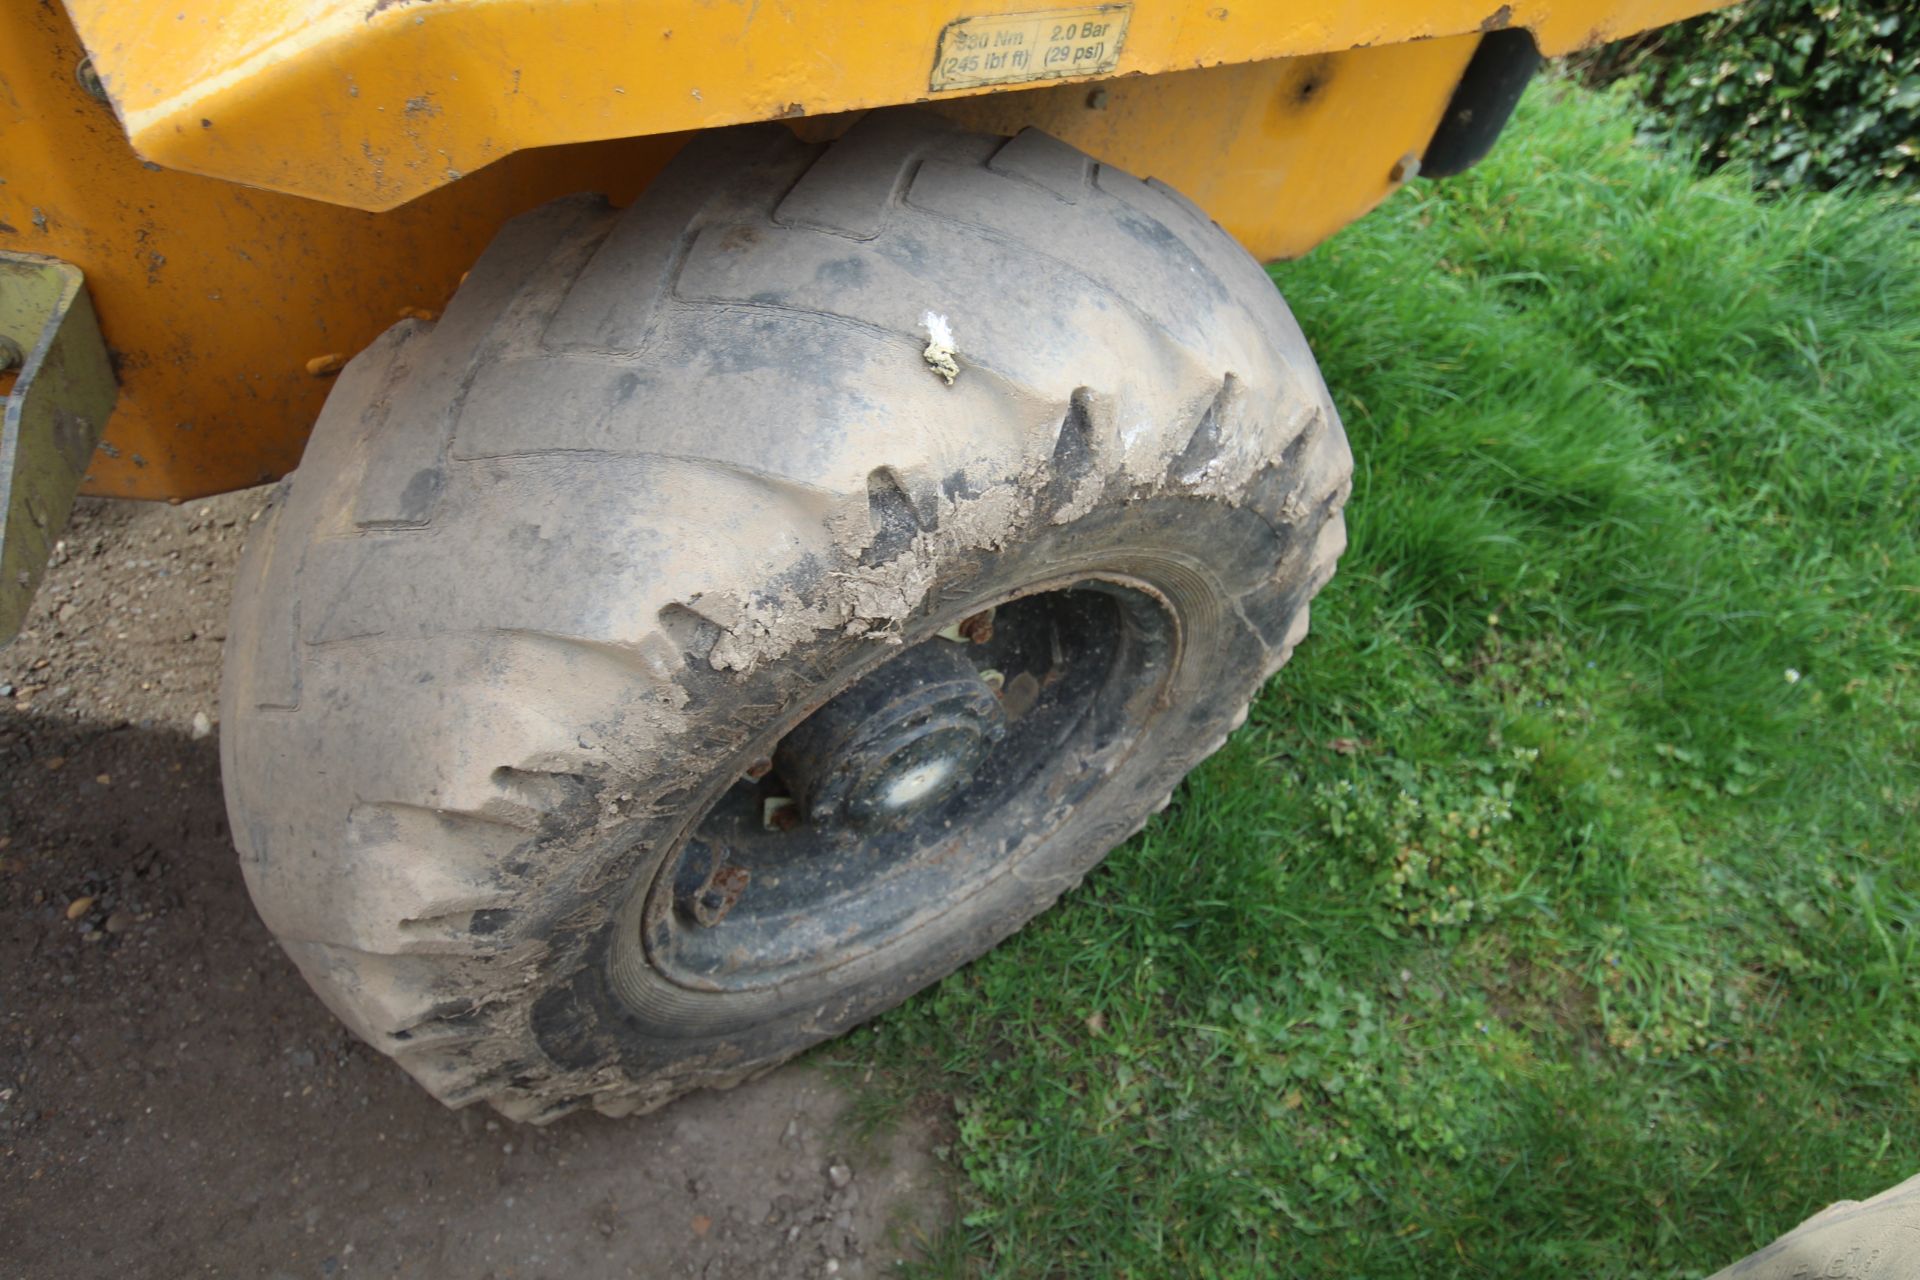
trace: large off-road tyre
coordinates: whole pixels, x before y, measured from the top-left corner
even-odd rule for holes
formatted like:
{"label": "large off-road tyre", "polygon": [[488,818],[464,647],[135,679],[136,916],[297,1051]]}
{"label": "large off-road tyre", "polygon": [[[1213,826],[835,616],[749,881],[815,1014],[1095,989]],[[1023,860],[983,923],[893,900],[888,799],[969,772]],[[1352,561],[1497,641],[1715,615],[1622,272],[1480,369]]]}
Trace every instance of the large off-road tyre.
{"label": "large off-road tyre", "polygon": [[[1300,331],[1261,268],[1189,202],[1036,132],[989,138],[910,112],[871,114],[826,147],[768,125],[703,135],[625,212],[584,196],[550,205],[504,228],[438,323],[403,322],[346,367],[292,482],[261,518],[237,586],[223,699],[223,761],[233,828],[263,918],[334,1012],[450,1105],[485,1099],[510,1116],[542,1122],[586,1103],[619,1114],[741,1079],[880,1012],[995,944],[1072,887],[1243,720],[1251,695],[1290,655],[1341,549],[1351,459]],[[925,314],[950,321],[958,376],[947,384]]]}

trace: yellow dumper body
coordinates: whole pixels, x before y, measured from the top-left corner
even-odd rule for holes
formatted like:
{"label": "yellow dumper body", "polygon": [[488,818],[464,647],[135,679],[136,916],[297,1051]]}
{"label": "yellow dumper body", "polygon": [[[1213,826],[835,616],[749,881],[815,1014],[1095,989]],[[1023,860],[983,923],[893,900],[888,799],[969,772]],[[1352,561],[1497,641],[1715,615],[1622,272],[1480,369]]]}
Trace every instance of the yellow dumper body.
{"label": "yellow dumper body", "polygon": [[1262,260],[1300,254],[1374,205],[1413,174],[1478,48],[1494,33],[1524,30],[1547,56],[1591,45],[1710,8],[1706,0],[1365,0],[1292,5],[1153,0],[1033,9],[1026,0],[804,4],[766,0],[268,0],[226,7],[145,0],[68,0],[67,6],[17,4],[0,11],[0,119],[6,166],[0,192],[0,251],[51,257],[81,269],[117,381],[110,417],[80,481],[81,492],[178,500],[271,480],[294,466],[335,371],[399,317],[437,312],[502,221],[565,192],[595,190],[629,201],[696,130],[777,118],[812,140],[834,137],[867,108],[918,102],[973,126],[1008,133],[1033,124],[1120,168],[1156,177],[1190,196]]}
{"label": "yellow dumper body", "polygon": [[1415,177],[1454,174],[1486,152],[1541,58],[1685,16],[1710,0],[1129,0],[1028,9],[1029,0],[354,0],[67,0],[0,11],[0,365],[12,377],[0,439],[0,641],[13,632],[77,492],[179,500],[300,472],[262,511],[234,587],[220,708],[222,775],[242,867],[263,921],[336,1014],[443,1100],[542,1124],[585,1105],[619,1116],[745,1079],[900,1002],[1049,908],[1224,743],[1307,633],[1309,605],[1343,552],[1353,457],[1305,337],[1257,262],[1302,253]]}

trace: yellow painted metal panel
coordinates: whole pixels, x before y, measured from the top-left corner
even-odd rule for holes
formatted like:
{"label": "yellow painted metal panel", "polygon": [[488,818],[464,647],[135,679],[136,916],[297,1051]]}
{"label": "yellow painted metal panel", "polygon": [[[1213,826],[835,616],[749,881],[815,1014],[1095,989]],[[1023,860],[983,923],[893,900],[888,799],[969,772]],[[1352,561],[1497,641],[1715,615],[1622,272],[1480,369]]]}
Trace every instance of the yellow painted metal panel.
{"label": "yellow painted metal panel", "polygon": [[[590,86],[556,90],[569,56],[585,75],[606,60],[585,39],[614,14],[680,14],[679,6],[435,0],[433,9],[567,21],[516,28],[517,39],[478,47],[471,27],[432,28],[422,5],[385,0],[359,16],[367,31],[326,47],[365,62],[300,63],[317,46],[284,30],[289,5],[264,2],[214,16],[122,0],[109,23],[122,50],[171,47],[181,58],[171,110],[199,100],[209,66],[236,114],[174,122],[184,155],[201,146],[236,177],[303,165],[316,185],[373,181],[395,199],[395,158],[439,129],[507,158],[437,190],[453,169],[407,179],[423,196],[380,216],[165,170],[136,158],[110,111],[75,81],[80,45],[56,8],[29,5],[0,8],[0,247],[62,257],[87,271],[123,390],[88,479],[88,492],[177,499],[257,482],[290,469],[330,383],[309,368],[332,369],[408,310],[436,311],[503,219],[564,192],[594,189],[629,200],[681,144],[684,133],[508,152],[581,129]],[[1402,157],[1422,151],[1479,35],[1449,37],[1102,80],[1094,91],[1068,65],[1052,83],[935,96],[931,106],[972,126],[1007,133],[1036,124],[1109,162],[1162,180],[1194,197],[1261,258],[1296,255],[1371,207],[1400,181]],[[852,100],[787,96],[803,84],[845,87],[886,35],[846,40],[769,79],[778,59],[753,32],[768,20],[794,30],[817,17],[772,5],[760,13],[712,0],[667,38],[708,54],[628,77],[648,103],[703,66],[718,98],[682,121],[738,118],[764,99],[809,139],[831,138],[858,113],[790,115]],[[1028,31],[1035,57],[1125,65],[1168,11],[1128,6],[1119,51],[1048,39],[1072,23],[985,20],[954,26],[943,9],[929,39],[952,55],[992,46],[1008,30]],[[488,93],[526,86],[493,74],[532,72],[536,110],[485,105]],[[851,27],[920,18],[932,10],[841,5]],[[372,102],[364,117],[300,98],[326,82]],[[660,117],[620,115],[603,101],[594,131],[659,127]],[[1614,31],[1687,5],[1614,4]],[[983,60],[944,69],[949,82],[1005,76],[1008,63]],[[1343,6],[1314,39],[1349,39],[1357,29],[1358,3]],[[714,13],[730,15],[738,65],[728,63]],[[472,118],[453,100],[455,84],[478,105]],[[182,38],[184,27],[219,36],[201,46]],[[322,28],[335,5],[307,6]],[[1191,22],[1232,23],[1195,8]],[[389,26],[402,14],[421,34]],[[1113,2],[1069,11],[1112,13]],[[157,79],[164,66],[135,57]]]}
{"label": "yellow painted metal panel", "polygon": [[[84,93],[72,74],[82,52],[56,10],[15,7],[0,11],[0,153],[8,158],[0,195],[0,246],[63,257],[86,270],[124,389],[86,483],[89,493],[184,498],[274,478],[293,467],[331,381],[309,370],[351,356],[408,309],[436,311],[503,219],[561,193],[595,189],[631,199],[685,136],[528,151],[389,213],[373,215],[161,170],[134,157],[108,109]],[[1308,58],[1107,81],[1095,105],[1086,86],[1070,84],[954,99],[938,105],[973,126],[1010,133],[1034,123],[1135,172],[1156,176],[1191,194],[1263,258],[1300,253],[1390,192],[1394,160],[1424,145],[1476,41],[1472,36]],[[817,139],[833,136],[853,117],[792,122]]]}
{"label": "yellow painted metal panel", "polygon": [[135,157],[111,112],[76,83],[79,44],[57,7],[5,3],[0,17],[0,248],[50,255],[82,268],[122,385],[118,402],[88,476],[87,492],[180,499],[276,478],[294,465],[331,380],[308,371],[309,360],[354,354],[409,308],[438,309],[504,218],[561,194],[592,188],[630,199],[684,139],[676,137],[526,153],[391,214],[375,215],[156,169]]}
{"label": "yellow painted metal panel", "polygon": [[[179,0],[67,0],[137,151],[162,165],[370,210],[388,209],[533,146],[652,134],[997,91],[986,68],[942,78],[936,59],[951,23],[1033,11],[1033,0],[949,0],[936,4],[873,0],[254,0],[246,5],[182,5]],[[1063,14],[1121,9],[1126,16],[1123,46],[1083,64],[1104,76],[1123,77],[1328,53],[1526,25],[1550,54],[1664,23],[1713,6],[1709,0],[1323,0],[1319,3],[1231,0],[1134,0],[1123,5],[1067,6]],[[968,85],[936,94],[934,82]]]}
{"label": "yellow painted metal panel", "polygon": [[1423,151],[1480,37],[1471,35],[1337,53],[1117,80],[1099,86],[1071,85],[961,99],[936,107],[973,128],[1011,134],[1028,125],[1039,127],[1122,169],[1161,180],[1194,200],[1261,260],[1298,256],[1390,195],[1405,175],[1400,162]]}

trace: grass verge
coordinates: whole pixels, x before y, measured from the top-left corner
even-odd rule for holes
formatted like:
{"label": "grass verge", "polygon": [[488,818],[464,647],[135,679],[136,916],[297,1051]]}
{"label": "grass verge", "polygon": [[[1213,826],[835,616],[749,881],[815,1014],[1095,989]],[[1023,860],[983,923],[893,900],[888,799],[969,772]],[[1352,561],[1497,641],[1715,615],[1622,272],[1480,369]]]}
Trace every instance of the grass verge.
{"label": "grass verge", "polygon": [[1318,351],[1359,459],[1347,560],[1315,609],[1315,631],[1227,747],[1188,780],[1173,806],[1050,916],[833,1052],[907,1091],[950,1095],[967,1212],[929,1269],[1014,1275],[1704,1275],[1830,1200],[1866,1194],[1910,1173],[1919,1147],[1920,699],[1920,230],[1912,213],[1857,197],[1754,199],[1737,173],[1706,180],[1633,142],[1630,113],[1613,100],[1552,84],[1537,89],[1493,159],[1465,178],[1410,190],[1309,257],[1274,271]]}

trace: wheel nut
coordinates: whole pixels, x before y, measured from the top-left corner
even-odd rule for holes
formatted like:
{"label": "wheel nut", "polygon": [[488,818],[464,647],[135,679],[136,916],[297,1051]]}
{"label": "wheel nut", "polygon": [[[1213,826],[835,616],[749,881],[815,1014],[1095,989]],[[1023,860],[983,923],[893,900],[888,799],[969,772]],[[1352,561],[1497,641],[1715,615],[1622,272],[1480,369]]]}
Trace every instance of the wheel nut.
{"label": "wheel nut", "polygon": [[791,797],[778,796],[767,798],[763,803],[762,809],[763,827],[771,831],[790,831],[800,824],[802,815],[796,802]]}
{"label": "wheel nut", "polygon": [[749,883],[750,873],[740,866],[729,864],[720,868],[706,887],[689,905],[688,913],[697,925],[708,928],[718,925],[736,904]]}
{"label": "wheel nut", "polygon": [[692,840],[682,852],[674,883],[674,906],[680,914],[702,928],[714,927],[732,910],[751,879],[747,869],[726,861],[725,847]]}
{"label": "wheel nut", "polygon": [[994,632],[993,626],[994,610],[989,609],[970,616],[959,623],[957,629],[960,636],[974,644],[985,644],[992,639]]}

